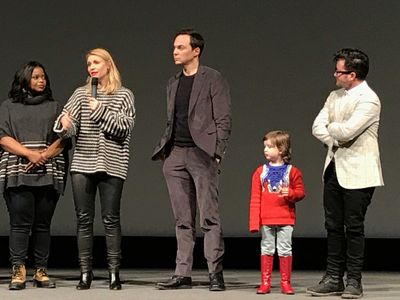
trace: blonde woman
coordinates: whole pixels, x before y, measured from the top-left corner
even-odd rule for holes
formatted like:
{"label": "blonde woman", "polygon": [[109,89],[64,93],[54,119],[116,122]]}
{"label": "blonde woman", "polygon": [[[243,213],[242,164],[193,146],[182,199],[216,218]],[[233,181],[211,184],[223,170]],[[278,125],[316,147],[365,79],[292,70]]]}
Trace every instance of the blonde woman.
{"label": "blonde woman", "polygon": [[[109,52],[101,47],[89,51],[86,55],[86,59],[88,76],[86,85],[76,89],[65,106],[55,125],[55,129],[63,138],[75,137],[76,142],[71,165],[71,177],[73,194],[77,219],[77,236],[81,274],[77,289],[82,290],[89,289],[93,278],[92,265],[93,231],[93,224],[95,213],[95,198],[97,190],[99,191],[102,217],[106,237],[108,266],[110,280],[109,289],[121,289],[119,274],[121,251],[120,201],[124,182],[127,176],[129,157],[129,144],[135,118],[134,97],[130,90],[122,86],[119,72]],[[96,99],[93,95],[91,83],[93,78],[97,78],[98,82]]]}

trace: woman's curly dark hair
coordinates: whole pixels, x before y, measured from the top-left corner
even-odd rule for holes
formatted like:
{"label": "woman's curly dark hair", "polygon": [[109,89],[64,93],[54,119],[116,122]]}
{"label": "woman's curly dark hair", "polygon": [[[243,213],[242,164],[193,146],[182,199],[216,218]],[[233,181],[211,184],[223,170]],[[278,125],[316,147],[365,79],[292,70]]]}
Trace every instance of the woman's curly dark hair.
{"label": "woman's curly dark hair", "polygon": [[30,81],[32,77],[33,70],[37,67],[42,68],[45,75],[46,83],[45,90],[40,94],[47,96],[47,100],[53,100],[52,93],[50,86],[50,81],[48,76],[43,65],[36,61],[31,61],[27,63],[20,69],[15,73],[11,88],[8,94],[9,98],[13,99],[13,101],[23,103],[26,98],[30,95],[32,95],[32,92],[30,88]]}

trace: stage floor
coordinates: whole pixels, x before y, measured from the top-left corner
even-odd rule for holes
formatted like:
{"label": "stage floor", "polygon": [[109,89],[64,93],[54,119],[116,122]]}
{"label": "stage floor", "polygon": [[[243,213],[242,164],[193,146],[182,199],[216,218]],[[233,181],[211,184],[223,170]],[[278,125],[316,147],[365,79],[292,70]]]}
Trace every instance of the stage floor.
{"label": "stage floor", "polygon": [[[272,279],[272,289],[270,294],[264,296],[255,294],[255,289],[259,281],[259,270],[235,270],[229,269],[224,271],[225,280],[227,288],[226,292],[208,292],[208,285],[207,270],[195,270],[193,274],[193,288],[189,290],[180,290],[162,291],[155,289],[155,283],[170,277],[172,270],[158,269],[122,269],[121,278],[124,282],[122,291],[110,291],[108,287],[106,270],[94,270],[95,279],[90,290],[84,291],[78,291],[74,288],[78,280],[78,270],[64,269],[50,269],[49,274],[57,283],[57,289],[39,289],[32,286],[31,275],[33,270],[28,270],[28,280],[26,289],[21,291],[8,291],[9,270],[0,269],[0,299],[27,299],[32,300],[39,299],[44,300],[48,299],[55,300],[59,299],[90,300],[114,299],[167,300],[208,300],[219,299],[228,300],[267,299],[342,299],[338,297],[312,297],[306,294],[306,288],[317,283],[323,274],[319,271],[293,271],[292,283],[296,292],[295,296],[280,295],[279,282],[279,271],[274,271]],[[400,299],[400,272],[364,272],[363,276],[364,295],[363,299],[373,299],[396,300]]]}

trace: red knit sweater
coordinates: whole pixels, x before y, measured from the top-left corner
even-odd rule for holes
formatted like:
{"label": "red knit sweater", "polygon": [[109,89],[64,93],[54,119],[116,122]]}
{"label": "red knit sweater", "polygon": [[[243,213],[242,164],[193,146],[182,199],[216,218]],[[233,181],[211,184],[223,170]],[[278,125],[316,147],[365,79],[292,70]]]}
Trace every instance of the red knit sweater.
{"label": "red knit sweater", "polygon": [[289,191],[287,196],[280,196],[278,193],[270,192],[267,187],[262,188],[260,176],[263,170],[263,164],[257,168],[253,174],[252,179],[249,214],[249,231],[254,232],[259,231],[261,225],[295,225],[295,202],[302,200],[305,196],[302,175],[299,169],[292,165],[289,174]]}

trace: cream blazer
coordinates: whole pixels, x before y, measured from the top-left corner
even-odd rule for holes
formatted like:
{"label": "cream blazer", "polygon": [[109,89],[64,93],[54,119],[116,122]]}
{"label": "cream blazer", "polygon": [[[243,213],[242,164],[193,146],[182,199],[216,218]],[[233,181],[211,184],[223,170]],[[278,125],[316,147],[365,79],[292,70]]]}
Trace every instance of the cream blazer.
{"label": "cream blazer", "polygon": [[348,91],[341,89],[332,91],[328,97],[322,109],[319,113],[314,122],[312,128],[313,135],[327,146],[328,150],[324,167],[324,173],[330,162],[334,159],[336,168],[336,172],[339,184],[344,188],[351,189],[359,189],[368,187],[383,186],[383,181],[378,142],[378,132],[381,106],[379,98],[375,93],[368,85],[365,80],[362,83]]}

